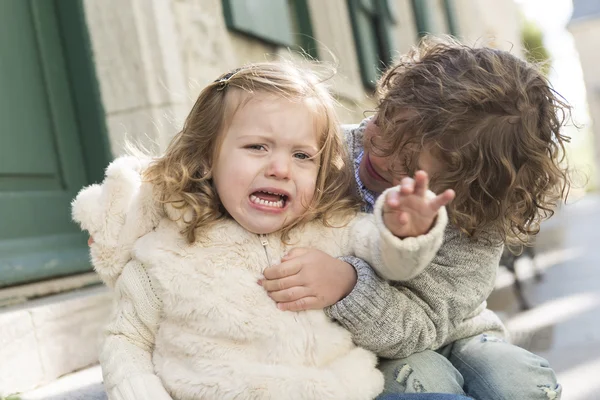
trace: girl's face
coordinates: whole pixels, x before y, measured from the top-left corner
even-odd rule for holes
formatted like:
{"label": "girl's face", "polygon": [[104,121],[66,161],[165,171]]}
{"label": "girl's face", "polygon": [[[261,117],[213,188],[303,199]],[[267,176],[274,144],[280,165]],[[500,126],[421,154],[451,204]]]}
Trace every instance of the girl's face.
{"label": "girl's face", "polygon": [[[372,148],[371,139],[375,138],[381,134],[379,127],[377,125],[377,115],[368,122],[365,129],[363,142],[364,150],[363,158],[359,166],[359,176],[364,186],[368,189],[376,193],[381,193],[386,189],[393,186],[399,185],[401,180],[408,175],[397,170],[399,168],[392,168],[392,160],[403,159],[402,155],[394,155],[387,157],[383,157],[376,155]],[[431,151],[423,148],[419,153],[417,170],[422,170],[428,173],[430,177],[442,168],[440,161],[433,156]]]}
{"label": "girl's face", "polygon": [[272,95],[258,93],[238,108],[224,133],[223,141],[213,167],[213,179],[221,202],[231,216],[248,231],[259,234],[267,234],[279,230],[302,215],[313,198],[319,167],[318,161],[319,139],[315,128],[314,113],[307,102],[292,101]]}

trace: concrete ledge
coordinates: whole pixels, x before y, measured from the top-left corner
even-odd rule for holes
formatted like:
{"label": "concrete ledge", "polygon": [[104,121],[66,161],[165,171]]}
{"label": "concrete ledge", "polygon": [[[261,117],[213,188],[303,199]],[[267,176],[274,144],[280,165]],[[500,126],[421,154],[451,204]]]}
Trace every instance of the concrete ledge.
{"label": "concrete ledge", "polygon": [[107,396],[102,383],[102,374],[99,366],[95,366],[63,377],[51,383],[33,391],[19,394],[18,397],[21,400],[107,400]]}
{"label": "concrete ledge", "polygon": [[39,298],[44,296],[48,296],[86,287],[101,284],[99,276],[94,272],[90,272],[76,275],[47,280],[0,289],[0,308],[25,302],[29,299]]}
{"label": "concrete ledge", "polygon": [[0,309],[0,397],[8,394],[27,391],[55,380],[61,376],[97,363],[98,348],[101,330],[108,320],[112,306],[111,295],[105,287],[98,286],[38,299],[14,306]]}

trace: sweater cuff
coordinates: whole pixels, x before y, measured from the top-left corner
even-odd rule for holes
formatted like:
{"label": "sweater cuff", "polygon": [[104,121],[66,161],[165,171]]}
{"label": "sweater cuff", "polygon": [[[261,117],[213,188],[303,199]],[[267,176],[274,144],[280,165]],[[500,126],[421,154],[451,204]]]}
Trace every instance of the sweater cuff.
{"label": "sweater cuff", "polygon": [[111,400],[138,400],[142,399],[153,400],[173,400],[172,398],[165,389],[159,377],[152,374],[140,374],[125,380],[111,390],[109,398]]}
{"label": "sweater cuff", "polygon": [[364,260],[351,256],[339,257],[339,259],[351,265],[356,269],[357,275],[357,282],[350,294],[330,307],[325,308],[325,312],[327,316],[337,321],[352,333],[361,331],[372,325],[389,305],[384,295],[389,289],[389,284],[377,275],[371,267]]}
{"label": "sweater cuff", "polygon": [[[375,223],[381,235],[380,249],[382,258],[382,265],[375,265],[381,277],[394,281],[404,281],[412,279],[421,273],[431,262],[442,244],[448,219],[445,207],[440,207],[433,225],[427,233],[414,237],[408,237],[401,239],[395,236],[386,226],[383,219],[383,207],[388,193],[399,190],[399,187],[392,187],[383,192],[376,202],[374,213]],[[428,190],[427,197],[434,198],[435,194]]]}

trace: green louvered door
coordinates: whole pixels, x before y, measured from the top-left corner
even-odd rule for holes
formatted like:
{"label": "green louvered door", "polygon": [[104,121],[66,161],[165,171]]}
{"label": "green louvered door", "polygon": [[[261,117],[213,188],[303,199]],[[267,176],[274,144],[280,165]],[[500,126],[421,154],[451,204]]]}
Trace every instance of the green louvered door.
{"label": "green louvered door", "polygon": [[70,220],[70,200],[86,182],[86,173],[69,82],[69,76],[62,47],[55,2],[46,0],[0,0],[0,287],[69,274],[90,269],[84,236]]}

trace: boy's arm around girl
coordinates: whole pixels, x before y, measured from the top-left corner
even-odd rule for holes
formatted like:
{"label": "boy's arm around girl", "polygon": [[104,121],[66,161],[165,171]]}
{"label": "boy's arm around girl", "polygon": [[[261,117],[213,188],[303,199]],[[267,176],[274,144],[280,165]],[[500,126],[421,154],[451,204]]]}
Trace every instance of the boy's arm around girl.
{"label": "boy's arm around girl", "polygon": [[494,287],[496,272],[503,246],[494,246],[484,241],[474,241],[454,226],[447,226],[444,235],[444,244],[424,271],[414,278],[401,282],[389,282],[379,277],[364,261],[354,258],[350,261],[357,270],[357,284],[349,295],[337,303],[325,309],[326,313],[350,331],[356,344],[386,358],[400,359],[427,349],[436,349],[461,337],[467,337],[487,331],[499,336],[505,336],[506,332],[499,318],[486,308],[485,300]]}

